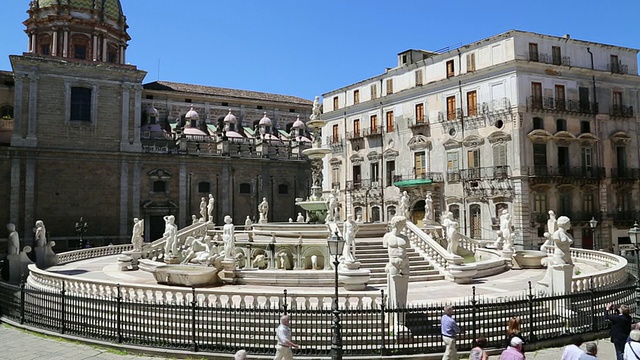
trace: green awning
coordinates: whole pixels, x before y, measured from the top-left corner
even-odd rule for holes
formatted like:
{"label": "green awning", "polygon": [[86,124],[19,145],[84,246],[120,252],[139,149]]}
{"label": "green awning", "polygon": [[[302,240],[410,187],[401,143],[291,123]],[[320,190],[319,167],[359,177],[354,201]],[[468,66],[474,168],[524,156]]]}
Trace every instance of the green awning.
{"label": "green awning", "polygon": [[430,179],[414,179],[410,180],[405,180],[399,181],[394,183],[395,186],[400,187],[414,186],[430,184],[434,182]]}

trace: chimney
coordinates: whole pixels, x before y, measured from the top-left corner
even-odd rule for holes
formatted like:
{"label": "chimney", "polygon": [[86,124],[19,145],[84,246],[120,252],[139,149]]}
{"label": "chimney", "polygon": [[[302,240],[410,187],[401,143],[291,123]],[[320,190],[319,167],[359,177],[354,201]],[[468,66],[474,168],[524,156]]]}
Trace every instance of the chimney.
{"label": "chimney", "polygon": [[570,34],[565,34],[564,33],[563,38],[568,39],[570,39]]}

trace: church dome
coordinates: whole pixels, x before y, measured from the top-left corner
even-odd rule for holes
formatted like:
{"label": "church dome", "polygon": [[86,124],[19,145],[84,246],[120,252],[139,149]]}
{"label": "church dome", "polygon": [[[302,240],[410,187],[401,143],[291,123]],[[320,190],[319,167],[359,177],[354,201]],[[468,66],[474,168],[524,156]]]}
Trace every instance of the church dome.
{"label": "church dome", "polygon": [[267,116],[265,111],[263,118],[259,121],[259,125],[264,126],[272,126],[272,121]]}
{"label": "church dome", "polygon": [[296,121],[293,123],[292,128],[295,129],[304,129],[306,126],[303,121],[300,120],[300,116],[298,114]]}
{"label": "church dome", "polygon": [[36,4],[39,9],[58,6],[63,7],[69,6],[72,9],[77,9],[92,10],[99,14],[103,14],[113,19],[119,20],[123,15],[122,8],[120,0],[37,0]]}
{"label": "church dome", "polygon": [[199,114],[195,111],[193,107],[191,107],[191,109],[186,113],[185,118],[185,119],[190,120],[198,120],[199,118]]}
{"label": "church dome", "polygon": [[226,123],[235,124],[237,123],[237,121],[236,117],[232,114],[231,109],[229,109],[229,113],[225,116],[223,121]]}

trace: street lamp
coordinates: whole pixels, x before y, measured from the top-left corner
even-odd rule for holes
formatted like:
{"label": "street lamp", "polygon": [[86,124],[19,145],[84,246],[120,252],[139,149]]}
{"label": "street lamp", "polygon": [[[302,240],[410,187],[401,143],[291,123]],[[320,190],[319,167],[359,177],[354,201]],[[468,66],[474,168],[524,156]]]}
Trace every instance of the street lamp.
{"label": "street lamp", "polygon": [[340,319],[340,314],[338,300],[338,267],[340,263],[339,258],[342,255],[345,241],[338,233],[337,229],[328,240],[328,246],[330,255],[334,257],[333,266],[334,264],[335,280],[335,294],[332,308],[333,316],[333,333],[331,347],[331,360],[342,360],[342,341]]}
{"label": "street lamp", "polygon": [[83,220],[83,217],[81,217],[78,222],[76,222],[75,226],[75,230],[79,237],[80,238],[79,243],[79,248],[81,249],[85,247],[85,245],[83,239],[83,235],[87,232],[88,228],[88,226],[87,222]]}
{"label": "street lamp", "polygon": [[589,222],[589,225],[592,231],[592,239],[593,243],[592,246],[593,250],[598,250],[598,246],[596,239],[595,230],[597,226],[598,222],[593,216],[592,218]]}
{"label": "street lamp", "polygon": [[636,221],[633,226],[628,232],[630,239],[633,244],[635,248],[636,266],[636,304],[635,321],[640,320],[640,303],[640,256],[639,252],[640,250],[638,242],[638,238],[640,234],[640,228],[637,221]]}

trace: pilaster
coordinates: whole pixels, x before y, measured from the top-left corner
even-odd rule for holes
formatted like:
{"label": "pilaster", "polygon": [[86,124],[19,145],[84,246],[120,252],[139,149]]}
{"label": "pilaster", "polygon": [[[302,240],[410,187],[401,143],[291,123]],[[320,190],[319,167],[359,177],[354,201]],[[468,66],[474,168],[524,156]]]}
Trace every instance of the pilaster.
{"label": "pilaster", "polygon": [[121,159],[120,187],[120,207],[119,211],[120,217],[120,236],[124,238],[127,234],[128,217],[129,201],[128,203],[129,195],[129,170],[127,158],[126,157]]}

